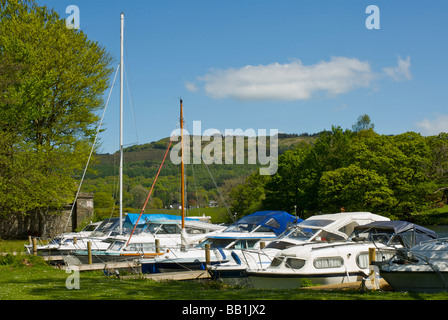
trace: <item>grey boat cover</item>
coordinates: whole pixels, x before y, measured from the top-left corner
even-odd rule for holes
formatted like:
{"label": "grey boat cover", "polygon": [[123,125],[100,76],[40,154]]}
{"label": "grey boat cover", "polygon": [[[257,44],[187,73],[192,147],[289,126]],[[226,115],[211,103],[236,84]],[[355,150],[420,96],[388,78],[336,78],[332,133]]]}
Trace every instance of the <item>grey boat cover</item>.
{"label": "grey boat cover", "polygon": [[436,239],[439,237],[434,231],[416,224],[405,221],[377,221],[368,224],[355,227],[355,232],[363,231],[367,231],[379,233],[386,233],[393,234],[400,237],[405,247],[410,248],[421,243],[421,242]]}

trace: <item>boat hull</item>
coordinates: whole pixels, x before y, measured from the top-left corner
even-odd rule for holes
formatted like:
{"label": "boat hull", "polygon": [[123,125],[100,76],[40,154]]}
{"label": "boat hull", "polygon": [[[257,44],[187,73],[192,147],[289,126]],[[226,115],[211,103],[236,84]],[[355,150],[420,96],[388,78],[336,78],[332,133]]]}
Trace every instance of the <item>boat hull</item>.
{"label": "boat hull", "polygon": [[249,281],[253,287],[265,289],[292,289],[299,288],[310,285],[324,285],[345,283],[359,281],[365,278],[365,274],[361,272],[344,273],[322,274],[277,274],[261,272],[251,272],[247,272]]}
{"label": "boat hull", "polygon": [[[194,261],[187,261],[181,262],[183,261],[169,262],[160,262],[150,261],[142,263],[141,264],[142,269],[142,273],[155,273],[174,272],[196,270],[206,270],[206,261],[197,259]],[[211,265],[219,264],[220,263],[227,262],[227,260],[222,261],[211,261]]]}
{"label": "boat hull", "polygon": [[434,272],[433,270],[423,271],[389,271],[381,270],[381,275],[392,288],[396,291],[400,291],[424,293],[431,293],[448,292],[447,282],[448,284],[448,272]]}

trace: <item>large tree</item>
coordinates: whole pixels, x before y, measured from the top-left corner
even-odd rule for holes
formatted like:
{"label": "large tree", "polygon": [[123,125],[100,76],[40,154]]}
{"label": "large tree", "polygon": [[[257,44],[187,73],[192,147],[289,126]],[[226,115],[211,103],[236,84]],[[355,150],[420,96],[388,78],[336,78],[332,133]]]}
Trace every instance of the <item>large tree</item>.
{"label": "large tree", "polygon": [[88,39],[82,31],[68,28],[56,12],[45,7],[40,7],[32,0],[0,0],[0,98],[0,134],[3,138],[0,147],[0,214],[27,220],[23,228],[36,231],[42,235],[46,235],[46,219],[49,213],[74,200],[74,196],[77,186],[75,176],[84,167],[95,135],[98,118],[95,113],[104,105],[103,94],[108,85],[111,57],[98,43]]}

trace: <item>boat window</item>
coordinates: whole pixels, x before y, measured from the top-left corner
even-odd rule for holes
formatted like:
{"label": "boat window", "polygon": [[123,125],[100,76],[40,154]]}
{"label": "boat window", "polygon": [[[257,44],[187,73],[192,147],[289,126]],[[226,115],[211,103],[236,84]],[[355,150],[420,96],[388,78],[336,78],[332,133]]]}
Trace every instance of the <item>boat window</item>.
{"label": "boat window", "polygon": [[89,225],[88,225],[81,230],[82,231],[94,231],[97,227],[97,225],[93,224]]}
{"label": "boat window", "polygon": [[180,229],[177,224],[162,224],[152,223],[148,225],[147,232],[155,234],[176,234],[180,233]]}
{"label": "boat window", "polygon": [[333,220],[319,219],[314,220],[314,219],[312,220],[305,220],[299,223],[298,225],[303,228],[312,227],[317,227],[321,228],[326,226],[334,222]]}
{"label": "boat window", "polygon": [[315,240],[314,238],[313,240],[324,241],[338,241],[345,240],[345,238],[341,236],[330,232],[324,231],[322,229],[322,231]]}
{"label": "boat window", "polygon": [[235,242],[235,244],[230,248],[237,249],[249,249],[254,247],[254,245],[259,241],[257,240],[250,240],[245,239]]}
{"label": "boat window", "polygon": [[188,234],[201,234],[206,233],[206,230],[192,227],[186,227],[186,230]]}
{"label": "boat window", "polygon": [[357,264],[359,268],[366,269],[368,268],[369,264],[369,256],[368,252],[360,252],[356,258],[356,264]]}
{"label": "boat window", "polygon": [[123,250],[130,251],[142,251],[149,252],[147,251],[155,252],[155,243],[151,243],[150,242],[146,243],[132,243]]}
{"label": "boat window", "polygon": [[211,249],[216,248],[225,248],[233,242],[236,240],[232,239],[207,239],[199,244],[197,247],[200,248],[204,248],[206,244],[210,244]]}
{"label": "boat window", "polygon": [[272,267],[276,267],[280,265],[283,261],[283,258],[285,257],[274,257],[270,265]]}
{"label": "boat window", "polygon": [[340,228],[338,231],[343,233],[347,235],[348,236],[353,232],[355,227],[359,225],[357,222],[354,221]]}
{"label": "boat window", "polygon": [[318,269],[331,268],[335,268],[343,266],[343,259],[340,257],[325,257],[323,258],[319,258],[315,259],[313,263],[314,267]]}
{"label": "boat window", "polygon": [[295,258],[288,258],[285,263],[286,267],[294,269],[298,269],[302,268],[305,264],[306,260]]}
{"label": "boat window", "polygon": [[120,250],[125,243],[124,241],[114,241],[108,248],[108,250],[112,250],[116,251]]}
{"label": "boat window", "polygon": [[276,219],[272,218],[268,220],[265,224],[265,225],[275,229],[277,229],[281,226],[280,225]]}
{"label": "boat window", "polygon": [[265,247],[267,248],[271,248],[283,250],[289,248],[293,246],[295,246],[295,244],[284,241],[272,241]]}
{"label": "boat window", "polygon": [[[369,266],[369,256],[368,252],[360,252],[356,258],[356,263],[359,267],[363,269],[367,269]],[[382,251],[376,251],[376,261],[382,261],[387,260],[393,257],[394,256],[394,252]]]}

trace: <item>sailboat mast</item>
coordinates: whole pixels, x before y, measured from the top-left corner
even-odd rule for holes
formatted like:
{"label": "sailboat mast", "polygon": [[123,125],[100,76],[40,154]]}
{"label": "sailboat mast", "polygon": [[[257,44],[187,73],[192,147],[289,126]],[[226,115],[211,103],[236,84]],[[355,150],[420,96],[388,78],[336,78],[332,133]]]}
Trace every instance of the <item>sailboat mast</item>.
{"label": "sailboat mast", "polygon": [[182,98],[180,101],[180,118],[181,138],[181,199],[182,225],[182,229],[185,229],[185,190],[184,171],[184,149],[183,132],[184,134],[183,127],[184,122],[183,115],[183,109]]}
{"label": "sailboat mast", "polygon": [[122,235],[122,228],[123,206],[123,73],[124,67],[123,60],[123,51],[124,29],[124,14],[122,11],[121,15],[121,19],[120,54],[120,153],[119,176],[119,220],[120,218],[119,225],[119,234]]}

